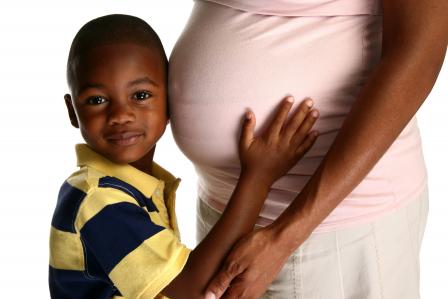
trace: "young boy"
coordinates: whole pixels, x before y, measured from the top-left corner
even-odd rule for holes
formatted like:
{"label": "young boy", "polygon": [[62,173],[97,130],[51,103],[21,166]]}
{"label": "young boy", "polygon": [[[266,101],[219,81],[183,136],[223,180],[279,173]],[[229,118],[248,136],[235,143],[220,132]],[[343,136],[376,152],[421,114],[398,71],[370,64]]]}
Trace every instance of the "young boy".
{"label": "young boy", "polygon": [[254,138],[255,116],[247,112],[240,139],[239,150],[242,167],[241,175],[228,206],[222,217],[204,241],[191,251],[180,242],[174,211],[175,191],[180,181],[152,161],[156,143],[164,132],[168,121],[167,100],[167,60],[160,40],[148,24],[138,18],[124,15],[109,15],[92,20],[82,27],[72,42],[67,65],[67,77],[71,94],[64,96],[72,125],[80,130],[86,144],[76,145],[79,170],[72,174],[61,187],[51,226],[49,283],[52,298],[152,298],[164,295],[174,298],[200,298],[207,283],[232,245],[252,229],[271,185],[303,156],[316,139],[316,132],[309,132],[316,119],[311,100],[304,101],[287,122],[293,99],[289,96],[282,104],[273,122],[261,136]]}

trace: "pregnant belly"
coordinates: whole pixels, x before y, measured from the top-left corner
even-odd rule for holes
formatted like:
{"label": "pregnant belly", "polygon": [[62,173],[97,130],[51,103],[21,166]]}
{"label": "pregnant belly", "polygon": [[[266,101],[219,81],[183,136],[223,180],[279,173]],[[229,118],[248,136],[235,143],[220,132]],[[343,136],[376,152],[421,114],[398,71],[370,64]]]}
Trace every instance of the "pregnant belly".
{"label": "pregnant belly", "polygon": [[174,49],[170,62],[170,103],[173,131],[181,148],[191,160],[215,166],[237,164],[236,146],[242,116],[247,109],[254,110],[259,130],[269,121],[282,98],[289,93],[295,96],[297,102],[308,96],[312,97],[321,116],[316,128],[323,134],[309,156],[320,156],[324,155],[354,100],[370,69],[378,60],[380,48],[380,16],[288,17],[268,16],[246,13],[216,4],[197,2],[189,23]]}
{"label": "pregnant belly", "polygon": [[[170,108],[172,129],[176,142],[187,157],[196,165],[200,178],[199,183],[204,197],[213,198],[218,209],[228,200],[239,173],[239,164],[237,152],[237,144],[243,114],[248,108],[255,112],[257,120],[257,131],[262,130],[274,115],[276,109],[284,96],[290,94],[296,98],[296,105],[307,96],[312,98],[321,115],[315,127],[321,133],[317,142],[302,160],[284,177],[277,182],[269,196],[262,214],[264,218],[275,219],[301,189],[327,152],[366,79],[379,60],[381,47],[381,16],[287,17],[252,14],[212,3],[196,2],[192,15],[170,58]],[[390,181],[376,179],[382,175],[372,172],[374,188],[390,190]]]}

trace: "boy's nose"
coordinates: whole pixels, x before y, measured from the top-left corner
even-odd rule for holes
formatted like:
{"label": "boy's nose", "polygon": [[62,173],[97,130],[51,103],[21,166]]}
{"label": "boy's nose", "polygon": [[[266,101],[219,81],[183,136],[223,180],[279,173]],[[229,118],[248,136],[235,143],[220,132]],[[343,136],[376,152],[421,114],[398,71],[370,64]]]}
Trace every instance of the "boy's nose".
{"label": "boy's nose", "polygon": [[132,109],[133,108],[126,104],[117,103],[113,103],[115,104],[110,105],[110,108],[108,117],[108,121],[109,125],[120,125],[135,121],[135,115]]}

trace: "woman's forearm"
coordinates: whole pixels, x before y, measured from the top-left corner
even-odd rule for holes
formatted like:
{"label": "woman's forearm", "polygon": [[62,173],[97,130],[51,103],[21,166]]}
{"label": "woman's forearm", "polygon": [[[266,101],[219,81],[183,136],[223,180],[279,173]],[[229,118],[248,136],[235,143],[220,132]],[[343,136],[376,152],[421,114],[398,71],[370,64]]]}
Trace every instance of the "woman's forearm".
{"label": "woman's forearm", "polygon": [[360,183],[397,137],[417,111],[429,93],[434,84],[442,64],[446,48],[446,38],[438,43],[426,43],[426,47],[398,47],[393,51],[383,51],[383,57],[362,90],[357,101],[353,106],[332,146],[316,172],[295,200],[277,220],[272,227],[287,251],[294,251],[340,202]]}

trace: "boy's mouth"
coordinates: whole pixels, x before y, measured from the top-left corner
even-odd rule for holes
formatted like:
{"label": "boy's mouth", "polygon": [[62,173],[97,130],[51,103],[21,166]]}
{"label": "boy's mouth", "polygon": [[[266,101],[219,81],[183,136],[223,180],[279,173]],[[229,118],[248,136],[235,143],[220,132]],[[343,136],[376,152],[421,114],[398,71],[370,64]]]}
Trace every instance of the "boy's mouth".
{"label": "boy's mouth", "polygon": [[137,131],[123,131],[125,132],[114,133],[107,135],[106,135],[105,139],[109,142],[115,145],[123,146],[127,146],[132,145],[138,142],[140,138],[144,135],[143,132]]}

